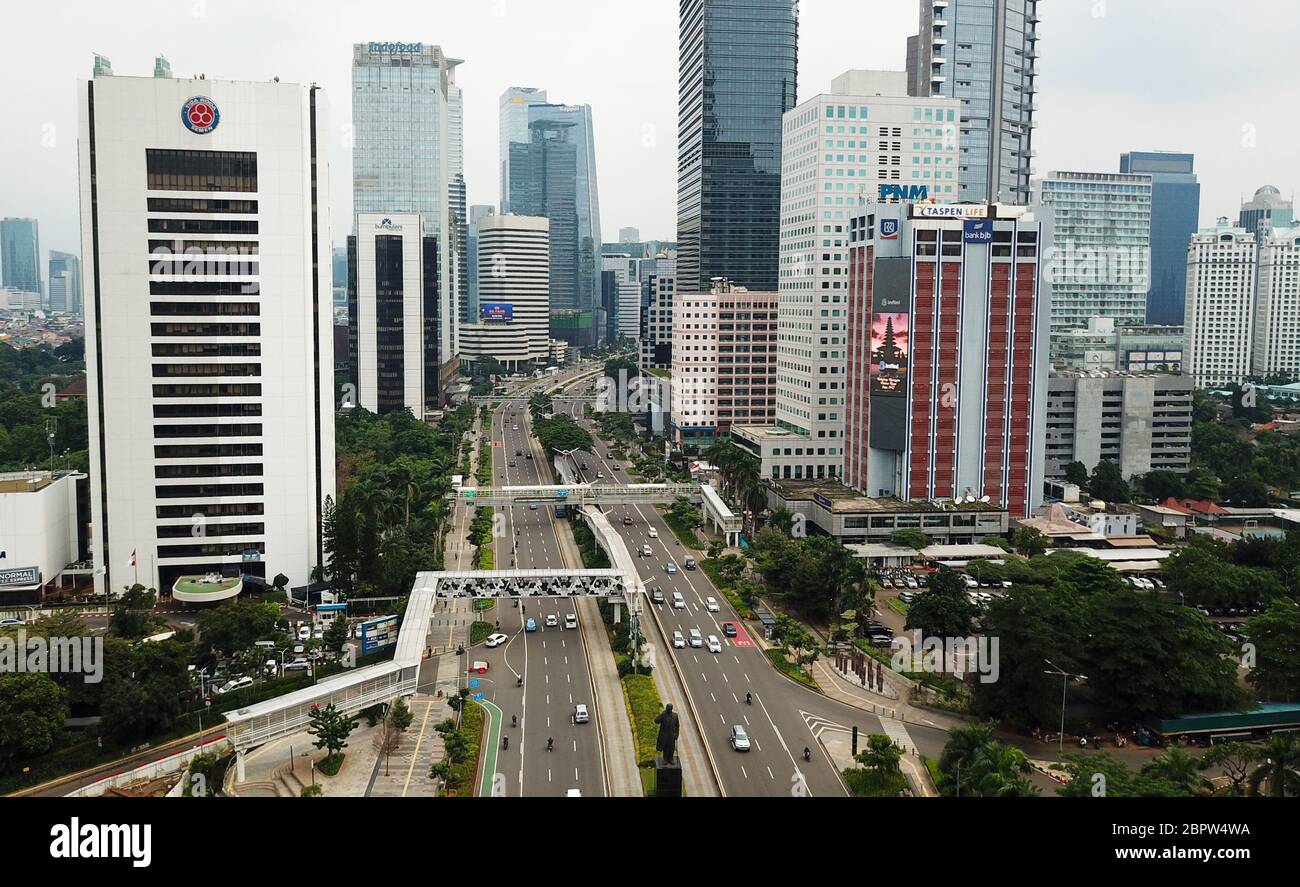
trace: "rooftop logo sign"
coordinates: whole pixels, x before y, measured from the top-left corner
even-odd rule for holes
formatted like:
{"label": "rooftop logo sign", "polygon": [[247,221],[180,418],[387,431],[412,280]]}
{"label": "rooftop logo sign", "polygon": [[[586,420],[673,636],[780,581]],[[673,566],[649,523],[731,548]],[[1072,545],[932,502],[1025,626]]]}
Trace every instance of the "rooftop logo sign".
{"label": "rooftop logo sign", "polygon": [[206,135],[216,129],[220,121],[219,109],[214,101],[207,97],[200,96],[189,99],[182,108],[182,122],[190,131],[200,135]]}
{"label": "rooftop logo sign", "polygon": [[924,201],[929,199],[928,186],[922,185],[907,185],[881,184],[878,189],[881,202],[896,198],[901,201]]}
{"label": "rooftop logo sign", "polygon": [[422,52],[423,47],[423,43],[415,43],[411,44],[392,42],[369,42],[367,51],[375,53],[404,53],[417,54]]}

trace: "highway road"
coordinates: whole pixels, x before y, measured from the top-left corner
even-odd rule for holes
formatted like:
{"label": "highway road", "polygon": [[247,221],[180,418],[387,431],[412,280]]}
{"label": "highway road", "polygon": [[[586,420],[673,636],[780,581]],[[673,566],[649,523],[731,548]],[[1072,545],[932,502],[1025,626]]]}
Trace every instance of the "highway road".
{"label": "highway road", "polygon": [[[657,508],[633,506],[604,509],[636,558],[648,592],[663,591],[664,603],[648,605],[647,636],[653,638],[660,663],[667,654],[677,663],[727,796],[834,796],[846,794],[839,773],[818,737],[829,731],[845,731],[856,725],[862,734],[893,731],[896,738],[933,755],[942,749],[944,731],[908,726],[909,733],[893,722],[887,730],[876,716],[836,702],[777,673],[724,596],[715,589],[705,572],[684,569],[687,556],[700,560],[704,554],[681,545]],[[578,457],[588,465],[583,479],[592,481],[599,472],[615,482],[635,483],[624,469],[628,466],[610,461],[608,449],[597,442],[597,452]],[[705,648],[674,649],[671,638],[675,630],[689,638],[690,629],[698,629],[706,641],[712,635],[721,641],[721,653],[711,653]],[[753,745],[749,752],[734,751],[729,743],[732,726],[743,726]],[[595,434],[591,424],[583,419],[581,404],[565,408]],[[738,636],[732,640],[723,635],[723,623],[735,625]],[[674,592],[683,595],[684,609],[673,607]],[[637,553],[648,544],[653,554],[645,559]],[[716,613],[705,603],[710,597],[716,601]],[[812,752],[811,761],[804,762],[804,747]],[[669,562],[677,568],[675,573],[666,572]],[[624,526],[624,517],[632,518],[632,526]],[[746,704],[746,693],[752,694],[753,704]]]}
{"label": "highway road", "polygon": [[[532,797],[561,796],[576,788],[585,796],[604,796],[607,792],[596,707],[587,657],[579,629],[564,629],[565,617],[579,612],[568,599],[536,599],[517,608],[503,598],[489,615],[511,639],[506,645],[492,650],[476,647],[467,659],[488,661],[491,667],[482,689],[504,712],[509,748],[499,751],[497,791],[500,795]],[[496,569],[577,568],[580,564],[567,564],[560,545],[553,508],[499,508]],[[542,451],[529,439],[527,409],[519,404],[507,404],[494,411],[490,438],[493,445],[493,486],[542,484]],[[584,724],[571,723],[575,705],[586,704],[593,720]],[[536,632],[525,631],[527,619],[535,620]],[[518,675],[524,676],[524,687],[515,686]],[[547,738],[554,740],[553,751],[547,751]],[[511,717],[519,717],[519,726],[511,726]],[[548,626],[548,617],[554,617],[556,625]]]}

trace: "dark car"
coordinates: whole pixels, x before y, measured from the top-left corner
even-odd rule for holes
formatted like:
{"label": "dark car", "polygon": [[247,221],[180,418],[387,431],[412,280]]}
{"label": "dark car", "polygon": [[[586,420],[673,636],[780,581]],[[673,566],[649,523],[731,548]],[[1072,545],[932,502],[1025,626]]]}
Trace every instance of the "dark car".
{"label": "dark car", "polygon": [[652,603],[661,604],[665,602],[665,597],[662,590],[655,588],[652,593]]}
{"label": "dark car", "polygon": [[722,630],[724,635],[729,638],[735,638],[739,635],[736,626],[732,623],[722,623]]}

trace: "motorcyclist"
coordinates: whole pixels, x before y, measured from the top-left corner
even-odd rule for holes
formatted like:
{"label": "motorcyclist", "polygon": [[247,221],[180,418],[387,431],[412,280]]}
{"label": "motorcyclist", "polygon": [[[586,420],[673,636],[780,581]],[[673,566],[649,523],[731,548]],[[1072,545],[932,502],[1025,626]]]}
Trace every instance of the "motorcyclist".
{"label": "motorcyclist", "polygon": [[553,738],[548,737],[547,742],[547,751],[549,752],[553,751],[554,747],[554,742]]}
{"label": "motorcyclist", "polygon": [[503,736],[502,739],[503,746],[503,750],[508,750],[509,742],[509,736]]}
{"label": "motorcyclist", "polygon": [[806,762],[810,761],[811,757],[811,752],[809,748],[805,747],[803,751],[803,757]]}
{"label": "motorcyclist", "polygon": [[518,724],[518,719],[517,715],[512,716],[512,728],[517,728]]}
{"label": "motorcyclist", "polygon": [[752,694],[747,691],[745,699],[747,705],[752,705]]}

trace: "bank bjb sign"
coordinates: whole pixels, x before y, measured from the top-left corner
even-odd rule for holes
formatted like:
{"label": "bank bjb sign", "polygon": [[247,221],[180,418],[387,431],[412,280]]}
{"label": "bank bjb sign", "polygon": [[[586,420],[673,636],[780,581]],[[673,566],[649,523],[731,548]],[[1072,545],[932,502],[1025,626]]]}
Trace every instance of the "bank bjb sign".
{"label": "bank bjb sign", "polygon": [[963,240],[969,244],[987,244],[993,241],[994,233],[992,220],[984,219],[969,219],[964,221],[963,228]]}
{"label": "bank bjb sign", "polygon": [[33,585],[40,583],[40,567],[32,566],[33,567],[13,568],[0,570],[0,587]]}
{"label": "bank bjb sign", "polygon": [[924,201],[929,199],[928,186],[920,185],[880,184],[879,189],[879,195],[882,202],[894,199],[902,201]]}

